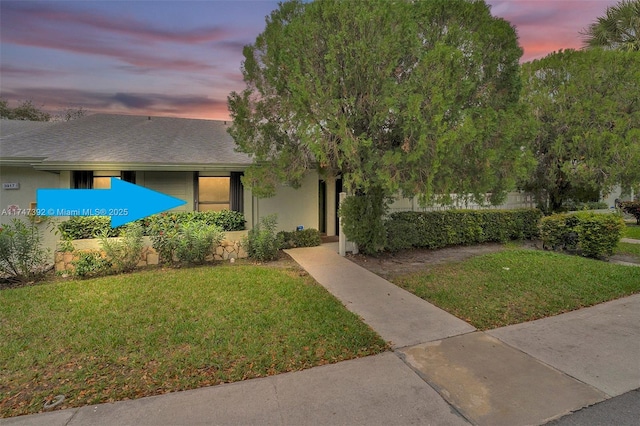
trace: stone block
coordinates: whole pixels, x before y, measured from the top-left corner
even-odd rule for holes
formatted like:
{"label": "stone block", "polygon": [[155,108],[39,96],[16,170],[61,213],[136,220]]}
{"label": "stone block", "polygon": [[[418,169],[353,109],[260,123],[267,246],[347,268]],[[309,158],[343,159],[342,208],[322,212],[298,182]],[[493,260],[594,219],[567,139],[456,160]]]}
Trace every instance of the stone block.
{"label": "stone block", "polygon": [[159,258],[158,254],[154,252],[155,253],[148,253],[146,259],[148,265],[157,265],[159,262]]}
{"label": "stone block", "polygon": [[248,255],[244,249],[245,248],[239,247],[238,252],[238,258],[247,258],[248,256]]}

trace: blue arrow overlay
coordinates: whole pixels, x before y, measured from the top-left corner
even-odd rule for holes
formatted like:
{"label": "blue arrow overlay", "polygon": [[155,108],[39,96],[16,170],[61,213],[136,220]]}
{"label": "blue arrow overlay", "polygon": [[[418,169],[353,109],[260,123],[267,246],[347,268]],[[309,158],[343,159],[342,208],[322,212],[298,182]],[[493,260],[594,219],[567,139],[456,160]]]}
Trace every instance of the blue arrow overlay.
{"label": "blue arrow overlay", "polygon": [[115,227],[176,207],[186,204],[186,201],[111,177],[111,189],[38,189],[36,193],[38,210],[49,216],[111,216],[111,226]]}

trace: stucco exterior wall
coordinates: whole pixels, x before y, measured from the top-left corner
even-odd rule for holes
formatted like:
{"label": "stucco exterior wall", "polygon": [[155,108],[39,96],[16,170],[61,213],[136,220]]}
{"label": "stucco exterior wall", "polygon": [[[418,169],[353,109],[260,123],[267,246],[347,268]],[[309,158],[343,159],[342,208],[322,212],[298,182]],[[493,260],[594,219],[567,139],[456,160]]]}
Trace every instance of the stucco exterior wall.
{"label": "stucco exterior wall", "polygon": [[142,171],[136,173],[136,184],[186,201],[186,204],[170,210],[171,211],[194,211],[194,176],[193,172],[166,172]]}
{"label": "stucco exterior wall", "polygon": [[[65,187],[66,182],[62,182],[59,174],[36,170],[29,167],[0,166],[0,181],[3,183],[19,183],[19,189],[2,189],[0,186],[0,213],[5,210],[4,214],[0,214],[0,225],[9,223],[15,218],[27,220],[27,216],[21,214],[16,216],[6,214],[9,206],[18,206],[19,209],[29,209],[32,203],[36,203],[36,190],[39,189]],[[53,249],[58,239],[51,231],[47,221],[43,221],[36,224],[36,225],[42,236],[43,245],[50,249],[49,256],[49,261],[53,262]]]}
{"label": "stucco exterior wall", "polygon": [[300,188],[296,189],[282,185],[278,187],[276,195],[270,198],[259,198],[251,196],[250,191],[245,187],[245,216],[247,220],[247,228],[251,228],[260,221],[262,217],[275,213],[278,217],[278,230],[285,230],[290,231],[301,225],[304,229],[313,228],[318,229],[319,223],[319,214],[318,191],[319,180],[317,172],[311,172],[306,175]]}

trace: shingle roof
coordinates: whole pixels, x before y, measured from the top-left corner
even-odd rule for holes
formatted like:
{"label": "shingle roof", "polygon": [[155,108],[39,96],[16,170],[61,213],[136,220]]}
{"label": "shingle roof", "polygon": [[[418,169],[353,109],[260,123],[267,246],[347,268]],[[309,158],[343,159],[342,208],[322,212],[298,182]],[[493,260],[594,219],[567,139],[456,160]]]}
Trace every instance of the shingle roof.
{"label": "shingle roof", "polygon": [[43,128],[50,127],[56,123],[50,122],[34,121],[20,120],[16,120],[0,119],[0,138],[2,138],[20,133],[27,132]]}
{"label": "shingle roof", "polygon": [[46,157],[42,164],[53,163],[98,163],[157,164],[173,165],[190,164],[223,165],[227,164],[248,165],[253,162],[247,154],[235,152],[235,143],[226,130],[229,125],[221,121],[160,117],[97,114],[67,122],[53,123],[23,131],[11,130],[14,125],[8,126],[2,125],[0,136],[0,155],[5,158]]}

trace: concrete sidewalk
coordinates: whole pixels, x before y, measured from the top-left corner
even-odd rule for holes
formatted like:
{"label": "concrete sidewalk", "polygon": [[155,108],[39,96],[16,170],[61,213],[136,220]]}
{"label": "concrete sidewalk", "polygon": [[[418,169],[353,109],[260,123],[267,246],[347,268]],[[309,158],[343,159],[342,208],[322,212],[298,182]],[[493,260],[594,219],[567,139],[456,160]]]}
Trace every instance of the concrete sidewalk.
{"label": "concrete sidewalk", "polygon": [[264,378],[140,399],[0,420],[0,425],[134,425],[262,424],[393,425],[415,424],[450,425],[538,425],[640,386],[640,294],[630,297],[550,318],[486,332],[478,332],[471,326],[362,268],[337,254],[330,244],[320,247],[295,249],[287,252],[317,280],[393,345],[395,352]]}

